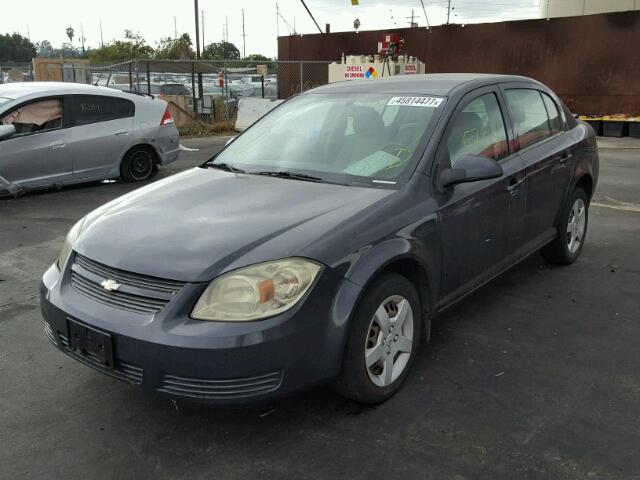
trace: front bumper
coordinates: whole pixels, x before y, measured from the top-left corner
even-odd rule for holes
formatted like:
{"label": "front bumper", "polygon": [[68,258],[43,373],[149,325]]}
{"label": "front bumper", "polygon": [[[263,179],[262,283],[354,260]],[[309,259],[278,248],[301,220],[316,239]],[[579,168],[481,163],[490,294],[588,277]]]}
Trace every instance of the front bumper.
{"label": "front bumper", "polygon": [[[173,398],[216,404],[245,404],[275,399],[306,387],[331,380],[339,372],[349,315],[361,289],[343,278],[326,268],[306,299],[284,314],[261,321],[240,323],[195,321],[189,318],[189,312],[205,285],[190,284],[159,313],[150,315],[127,312],[99,303],[75,290],[69,282],[69,268],[63,275],[53,265],[45,274],[41,283],[40,300],[46,334],[58,349],[91,367],[121,380],[160,392]],[[109,369],[90,356],[72,350],[69,345],[68,319],[90,326],[112,336],[115,364]]]}

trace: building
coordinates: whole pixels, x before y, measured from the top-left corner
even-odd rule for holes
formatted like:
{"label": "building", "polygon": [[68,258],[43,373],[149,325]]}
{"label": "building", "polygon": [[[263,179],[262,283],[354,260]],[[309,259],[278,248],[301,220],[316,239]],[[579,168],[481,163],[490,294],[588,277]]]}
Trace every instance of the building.
{"label": "building", "polygon": [[640,0],[540,0],[540,16],[544,18],[564,17],[604,13],[636,10],[640,10]]}

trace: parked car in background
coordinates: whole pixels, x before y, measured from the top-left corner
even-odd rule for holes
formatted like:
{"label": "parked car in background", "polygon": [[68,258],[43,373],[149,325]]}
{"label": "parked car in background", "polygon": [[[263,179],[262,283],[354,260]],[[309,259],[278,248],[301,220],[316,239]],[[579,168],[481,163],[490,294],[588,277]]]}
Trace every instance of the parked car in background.
{"label": "parked car in background", "polygon": [[135,83],[131,86],[128,84],[110,84],[109,88],[115,89],[126,92],[148,94],[156,96],[165,96],[180,95],[191,96],[191,89],[182,83],[160,83],[152,82],[148,84],[146,81],[140,81],[139,89],[137,83]]}
{"label": "parked car in background", "polygon": [[126,181],[146,180],[153,175],[159,165],[165,165],[177,159],[179,152],[179,135],[165,101],[148,97],[120,92],[109,88],[79,84],[47,82],[0,84],[0,193],[14,195],[30,189],[71,184],[119,177]]}
{"label": "parked car in background", "polygon": [[58,259],[43,276],[40,295],[46,335],[57,348],[84,363],[117,378],[155,390],[174,398],[225,404],[271,399],[315,384],[332,381],[348,397],[367,403],[383,402],[399,389],[410,369],[422,340],[428,340],[432,318],[538,249],[550,263],[569,264],[578,259],[586,239],[589,205],[598,179],[599,159],[593,128],[575,120],[559,98],[546,86],[525,77],[464,74],[391,76],[374,81],[334,83],[299,94],[272,110],[231,142],[206,164],[125,195],[81,218],[69,232]]}

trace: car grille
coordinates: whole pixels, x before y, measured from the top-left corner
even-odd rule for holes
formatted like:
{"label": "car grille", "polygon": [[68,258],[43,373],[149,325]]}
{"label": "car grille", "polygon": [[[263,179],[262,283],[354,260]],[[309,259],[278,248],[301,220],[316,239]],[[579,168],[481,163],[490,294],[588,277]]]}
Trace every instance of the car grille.
{"label": "car grille", "polygon": [[162,380],[161,387],[157,390],[174,395],[204,399],[227,399],[242,398],[260,395],[276,390],[281,384],[283,375],[281,371],[251,377],[222,380],[201,379],[171,375],[165,375]]}
{"label": "car grille", "polygon": [[[165,307],[170,301],[184,286],[184,282],[162,279],[119,270],[104,265],[77,254],[71,271],[71,285],[78,292],[98,302],[116,308],[136,313],[147,314],[157,313]],[[109,291],[101,286],[101,282],[108,279],[115,281],[121,285],[117,291]]]}
{"label": "car grille", "polygon": [[107,369],[98,357],[89,353],[85,355],[81,355],[70,349],[68,339],[65,335],[58,333],[59,339],[67,354],[84,364],[99,371],[129,383],[138,385],[142,383],[143,375],[143,370],[141,367],[119,360],[116,367],[112,370]]}

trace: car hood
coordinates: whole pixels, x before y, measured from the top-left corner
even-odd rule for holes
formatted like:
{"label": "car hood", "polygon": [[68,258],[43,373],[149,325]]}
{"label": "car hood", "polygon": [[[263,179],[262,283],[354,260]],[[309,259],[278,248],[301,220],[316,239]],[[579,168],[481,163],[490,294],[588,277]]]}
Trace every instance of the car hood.
{"label": "car hood", "polygon": [[137,190],[106,204],[88,215],[74,249],[79,253],[111,267],[154,276],[185,281],[207,281],[219,274],[242,266],[268,260],[293,256],[308,256],[324,263],[350,252],[339,252],[341,246],[317,247],[318,243],[339,226],[350,225],[359,212],[373,207],[395,192],[391,190],[345,186],[243,174],[235,174],[213,169],[196,168],[173,176]]}

